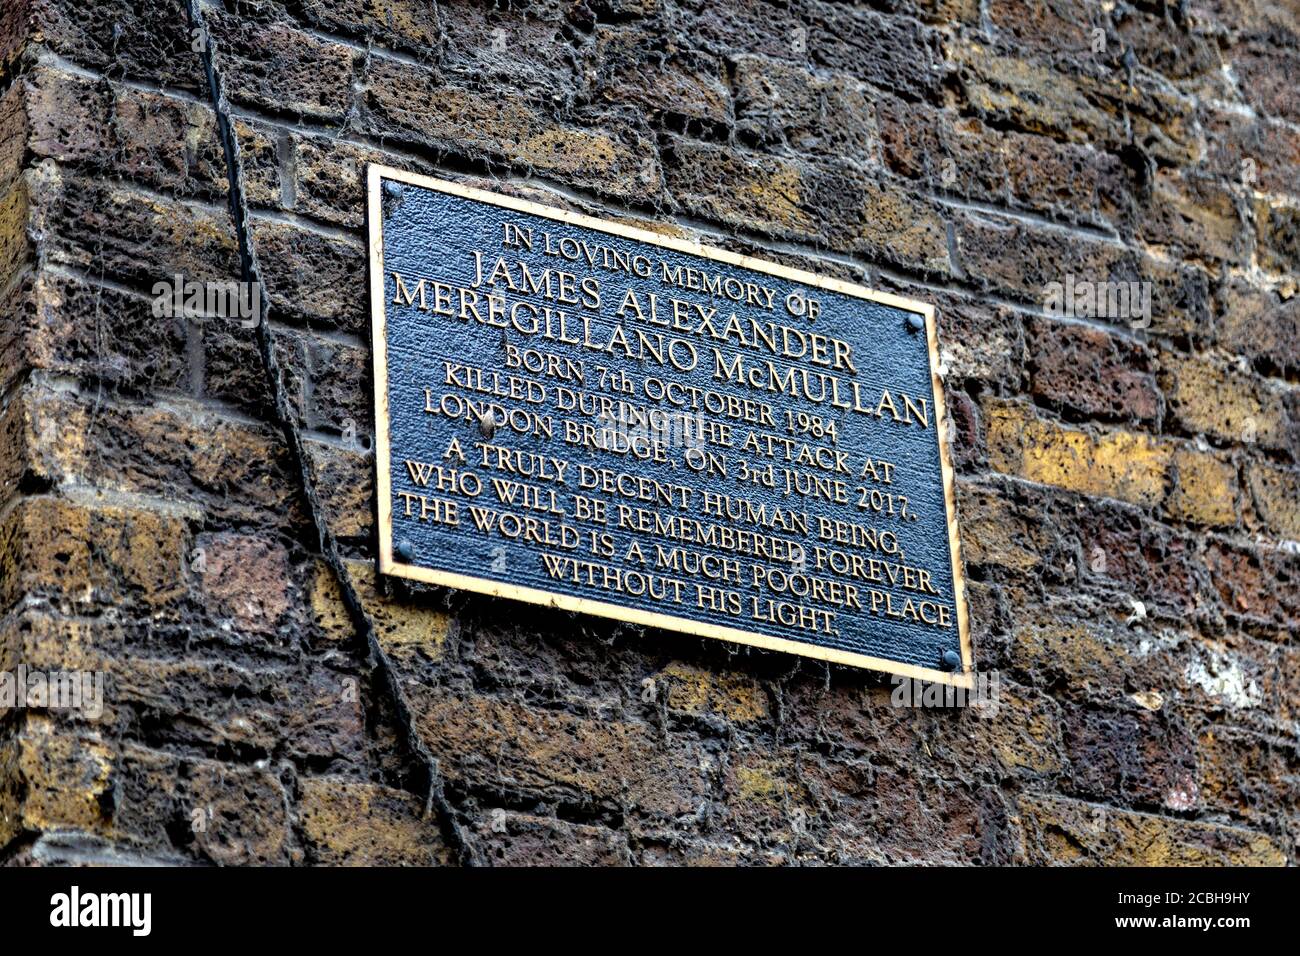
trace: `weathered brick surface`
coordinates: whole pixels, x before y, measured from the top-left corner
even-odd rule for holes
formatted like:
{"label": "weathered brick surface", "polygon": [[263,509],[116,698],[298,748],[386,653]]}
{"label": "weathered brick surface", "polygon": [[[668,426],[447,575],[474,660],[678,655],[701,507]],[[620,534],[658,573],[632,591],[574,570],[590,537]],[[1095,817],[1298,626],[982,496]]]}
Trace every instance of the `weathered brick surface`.
{"label": "weathered brick surface", "polygon": [[[178,0],[16,0],[0,7],[0,667],[89,668],[106,677],[102,715],[27,709],[0,720],[0,862],[58,858],[67,837],[141,862],[226,864],[759,865],[794,863],[1295,864],[1300,607],[1300,133],[1296,91],[1300,21],[1285,5],[1202,0],[1180,5],[952,0],[600,0],[515,3],[323,0],[202,3],[231,106],[286,408],[305,445],[305,469],[295,469],[253,328],[156,313],[155,283],[240,277],[224,150],[184,7]],[[882,678],[477,596],[419,588],[376,576],[364,180],[370,161],[445,176],[929,300],[937,309],[977,666],[1000,677],[995,711],[897,709]],[[1067,281],[1147,283],[1151,318],[1045,310],[1050,285]],[[342,549],[338,567],[321,554],[322,530]],[[446,803],[426,799],[432,760]]]}

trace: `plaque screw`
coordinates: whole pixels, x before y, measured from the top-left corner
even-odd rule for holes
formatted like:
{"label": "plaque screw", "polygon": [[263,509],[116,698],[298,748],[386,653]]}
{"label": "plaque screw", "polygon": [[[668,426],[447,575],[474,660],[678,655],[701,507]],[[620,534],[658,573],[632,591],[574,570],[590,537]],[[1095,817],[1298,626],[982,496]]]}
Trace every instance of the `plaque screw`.
{"label": "plaque screw", "polygon": [[402,188],[399,183],[386,179],[383,183],[383,192],[386,198],[394,200],[400,199],[402,195]]}
{"label": "plaque screw", "polygon": [[919,313],[909,313],[907,320],[908,327],[912,332],[917,332],[923,329],[925,323],[924,316]]}
{"label": "plaque screw", "polygon": [[960,657],[954,650],[948,650],[943,653],[941,663],[941,668],[946,671],[955,671],[960,664]]}
{"label": "plaque screw", "polygon": [[414,556],[414,550],[412,544],[407,540],[404,539],[396,543],[394,551],[396,556],[404,562],[409,562],[413,560]]}

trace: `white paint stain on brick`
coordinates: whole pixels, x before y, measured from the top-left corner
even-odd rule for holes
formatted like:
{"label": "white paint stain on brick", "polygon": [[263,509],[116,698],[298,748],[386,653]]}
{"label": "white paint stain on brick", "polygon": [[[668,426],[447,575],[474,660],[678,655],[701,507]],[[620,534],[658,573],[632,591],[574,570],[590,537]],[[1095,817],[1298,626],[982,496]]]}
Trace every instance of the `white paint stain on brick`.
{"label": "white paint stain on brick", "polygon": [[1235,709],[1248,709],[1259,705],[1262,700],[1262,694],[1253,678],[1248,677],[1237,660],[1213,650],[1198,655],[1188,664],[1185,675],[1189,683],[1199,687],[1209,695],[1220,699],[1228,706]]}

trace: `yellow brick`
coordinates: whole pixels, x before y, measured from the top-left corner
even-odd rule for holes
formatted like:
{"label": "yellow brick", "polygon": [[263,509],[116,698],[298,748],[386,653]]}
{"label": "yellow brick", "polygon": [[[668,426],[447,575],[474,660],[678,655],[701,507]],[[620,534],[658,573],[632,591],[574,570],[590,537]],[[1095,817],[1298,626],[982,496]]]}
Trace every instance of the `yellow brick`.
{"label": "yellow brick", "polygon": [[1045,534],[1041,540],[1033,536],[1042,528],[1028,526],[1016,518],[1009,503],[995,493],[979,487],[962,485],[960,489],[960,513],[963,551],[966,562],[973,565],[993,564],[1022,571],[1037,567],[1042,561],[1042,550],[1051,546]]}
{"label": "yellow brick", "polygon": [[22,262],[27,258],[30,242],[28,235],[30,206],[30,192],[27,181],[19,178],[0,198],[0,264],[4,265],[5,272],[0,274],[0,279],[8,280],[9,264]]}
{"label": "yellow brick", "polygon": [[1247,481],[1258,517],[1279,537],[1300,542],[1300,476],[1294,471],[1286,470],[1264,463],[1256,463],[1247,468]]}
{"label": "yellow brick", "polygon": [[752,722],[766,717],[768,713],[768,702],[765,694],[754,679],[742,675],[715,673],[694,668],[675,661],[661,672],[660,678],[666,685],[668,704],[671,708],[692,713],[712,712],[737,722]]}
{"label": "yellow brick", "polygon": [[749,766],[738,767],[735,772],[737,798],[746,801],[756,801],[773,804],[781,804],[790,786],[782,775],[780,765],[774,761],[765,761]]}
{"label": "yellow brick", "polygon": [[436,819],[424,817],[422,801],[411,794],[374,784],[333,778],[310,778],[303,781],[300,814],[304,838],[318,864],[356,866],[434,865],[452,863],[450,852],[443,842]]}
{"label": "yellow brick", "polygon": [[[374,587],[375,570],[372,563],[361,561],[346,561],[345,565],[349,578],[378,637],[386,652],[404,655],[418,649],[431,659],[440,656],[450,625],[450,617],[441,611],[414,604],[404,604],[390,597],[381,596]],[[314,620],[325,639],[343,642],[352,641],[356,636],[354,625],[345,605],[336,575],[325,562],[319,560],[314,568],[310,596]]]}
{"label": "yellow brick", "polygon": [[342,598],[336,575],[326,562],[318,560],[313,568],[310,598],[313,619],[323,636],[328,640],[346,642],[355,638],[355,632]]}
{"label": "yellow brick", "polygon": [[1026,794],[1019,798],[1019,822],[1023,833],[1025,862],[1037,864],[1086,864],[1110,866],[1280,866],[1286,864],[1286,855],[1272,837],[1239,827],[1188,821],[1113,808],[1061,797]]}
{"label": "yellow brick", "polygon": [[1164,355],[1160,383],[1169,401],[1171,413],[1190,431],[1199,432],[1229,442],[1248,445],[1256,443],[1270,447],[1285,445],[1285,414],[1281,398],[1256,379],[1205,360]]}
{"label": "yellow brick", "polygon": [[177,517],[146,510],[116,506],[84,506],[67,499],[44,497],[24,500],[15,509],[0,536],[0,579],[7,578],[16,589],[26,585],[52,591],[73,602],[112,600],[118,602],[138,599],[150,608],[159,609],[186,593],[182,565],[187,540],[185,522]]}
{"label": "yellow brick", "polygon": [[23,828],[33,830],[68,828],[90,831],[103,829],[106,823],[100,801],[109,785],[112,760],[108,748],[99,742],[54,734],[52,725],[46,719],[31,719],[16,741],[16,776],[25,791],[19,812]]}
{"label": "yellow brick", "polygon": [[1028,770],[1037,773],[1052,773],[1060,770],[1060,734],[1057,717],[1046,698],[1033,699],[1016,692],[1004,683],[999,686],[996,700],[997,712],[993,718],[979,721],[972,733],[989,747],[1007,768]]}
{"label": "yellow brick", "polygon": [[1179,447],[1174,454],[1175,483],[1166,503],[1167,514],[1175,518],[1216,526],[1233,525],[1237,519],[1237,500],[1239,491],[1236,466],[1227,456],[1204,452],[1188,447]]}
{"label": "yellow brick", "polygon": [[1053,485],[1086,494],[1115,498],[1137,504],[1147,504],[1164,499],[1172,461],[1172,448],[1145,435],[1116,431],[1093,434],[1037,419],[1028,406],[998,402],[989,411],[988,433],[990,463],[994,469],[1039,483]]}

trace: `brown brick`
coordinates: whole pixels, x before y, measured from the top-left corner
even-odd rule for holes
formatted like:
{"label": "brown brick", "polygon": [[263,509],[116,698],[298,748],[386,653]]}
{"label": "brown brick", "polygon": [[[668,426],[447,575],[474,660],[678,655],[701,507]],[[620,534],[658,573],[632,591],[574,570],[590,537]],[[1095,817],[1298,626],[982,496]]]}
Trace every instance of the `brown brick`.
{"label": "brown brick", "polygon": [[369,349],[348,342],[296,330],[280,329],[276,336],[286,388],[299,405],[302,420],[307,428],[343,433],[344,440],[355,445],[373,432],[370,374],[371,357]]}
{"label": "brown brick", "polygon": [[290,578],[288,554],[283,545],[273,538],[228,532],[197,537],[191,555],[191,566],[199,580],[202,599],[211,612],[228,619],[241,630],[273,634],[289,608]]}
{"label": "brown brick", "polygon": [[[1011,220],[966,215],[958,218],[956,226],[957,252],[962,268],[977,282],[1043,308],[1051,307],[1053,284],[1080,283],[1150,283],[1150,333],[1203,336],[1208,332],[1209,288],[1207,276],[1199,270],[1150,259],[1116,243],[1090,240],[1059,230],[1049,230]],[[1138,327],[1147,319],[1132,306],[1128,315],[1082,315],[1117,325]]]}
{"label": "brown brick", "polygon": [[803,779],[803,762],[788,752],[775,754],[763,749],[745,749],[732,755],[727,764],[723,788],[728,828],[777,845],[795,844],[803,832],[808,830],[816,812],[816,801]]}
{"label": "brown brick", "polygon": [[946,273],[950,270],[945,224],[937,211],[912,199],[891,184],[873,181],[848,168],[807,165],[675,138],[667,162],[668,188],[691,214],[723,222],[729,226],[802,241],[820,242],[879,261],[902,264],[927,272]]}
{"label": "brown brick", "polygon": [[31,133],[27,101],[29,95],[26,86],[19,81],[10,85],[0,98],[0,194],[6,193],[22,171]]}
{"label": "brown brick", "polygon": [[989,0],[986,17],[997,35],[1007,46],[1050,55],[1070,54],[1079,57],[1094,57],[1102,62],[1111,62],[1116,55],[1094,54],[1094,30],[1101,29],[1108,34],[1109,20],[1101,8],[1051,0],[1030,5],[1017,3],[1012,0]]}
{"label": "brown brick", "polygon": [[[740,56],[734,61],[735,111],[737,128],[745,140],[756,145],[785,145],[798,153],[830,159],[845,158],[865,163],[878,154],[880,140],[875,112],[865,86],[856,79],[837,75],[823,79],[801,67],[753,56]],[[837,117],[833,125],[825,122],[826,116]]]}
{"label": "brown brick", "polygon": [[731,117],[731,105],[725,67],[719,58],[689,50],[664,51],[660,42],[639,28],[601,28],[596,31],[592,59],[591,96],[598,102],[611,105],[631,104],[643,111],[654,121],[677,127],[694,123],[705,129],[729,126]]}
{"label": "brown brick", "polygon": [[812,187],[803,169],[790,161],[743,153],[685,139],[674,140],[667,161],[666,175],[669,189],[690,212],[743,229],[792,237],[815,235],[819,226],[809,212],[814,202],[805,197]]}
{"label": "brown brick", "polygon": [[1076,692],[1086,697],[1113,700],[1116,695],[1130,688],[1150,695],[1167,689],[1157,673],[1145,666],[1147,661],[1124,639],[1128,636],[1102,615],[1092,615],[1090,620],[1074,620],[1079,616],[1077,607],[1051,607],[1038,619],[1026,619],[1017,622],[1014,628],[1011,665],[1023,670],[1044,686],[1067,679]]}
{"label": "brown brick", "polygon": [[218,318],[193,322],[189,335],[197,340],[202,362],[194,362],[192,391],[227,404],[243,413],[259,419],[273,419],[275,406],[268,375],[264,366],[255,328],[246,326],[243,321]]}
{"label": "brown brick", "polygon": [[448,781],[458,786],[480,788],[509,787],[579,802],[594,800],[623,804],[655,817],[692,813],[705,779],[698,745],[679,733],[666,748],[648,726],[615,719],[593,721],[560,711],[541,710],[481,695],[459,698],[421,689],[415,702],[416,722],[422,740],[441,761]]}
{"label": "brown brick", "polygon": [[112,753],[109,747],[94,739],[54,733],[48,718],[32,717],[22,723],[11,744],[12,778],[17,782],[18,797],[13,807],[7,809],[5,817],[15,821],[18,828],[31,831],[62,829],[87,832],[102,832],[107,828],[102,804],[111,786]]}
{"label": "brown brick", "polygon": [[20,266],[21,271],[12,278],[6,294],[0,298],[0,393],[8,393],[17,381],[32,365],[27,340],[36,324],[37,305],[36,280],[34,274]]}
{"label": "brown brick", "polygon": [[529,92],[544,91],[558,101],[566,98],[579,81],[579,43],[564,14],[578,14],[569,5],[548,0],[523,7],[516,5],[484,5],[471,0],[450,0],[437,6],[443,34],[440,39],[441,65],[456,78],[489,90],[508,88]]}
{"label": "brown brick", "polygon": [[1116,802],[1130,806],[1162,806],[1173,811],[1186,811],[1198,807],[1196,741],[1184,722],[1166,709],[1150,710],[1126,701],[1122,708],[1067,708],[1063,713],[1063,740],[1073,770],[1066,786],[1073,796]]}
{"label": "brown brick", "polygon": [[1300,210],[1297,206],[1260,198],[1255,201],[1254,210],[1256,229],[1256,258],[1262,268],[1276,273],[1293,275],[1300,270]]}
{"label": "brown brick", "polygon": [[1043,319],[1033,319],[1025,324],[1031,372],[1031,394],[1089,417],[1148,422],[1154,420],[1160,412],[1160,397],[1152,371],[1149,351],[1138,343],[1087,326],[1071,325]]}
{"label": "brown brick", "polygon": [[968,565],[996,565],[1016,571],[1029,571],[1040,567],[1053,550],[1053,532],[1036,520],[1030,509],[1022,509],[996,490],[962,482],[959,487],[963,558]]}
{"label": "brown brick", "polygon": [[[30,0],[40,28],[40,37],[49,48],[84,68],[143,80],[205,96],[207,89],[200,56],[192,50],[192,37],[183,13],[172,0],[142,0],[131,5],[90,5],[73,0]],[[175,29],[159,30],[160,24],[171,25]]]}
{"label": "brown brick", "polygon": [[12,63],[32,39],[32,35],[35,31],[35,25],[32,17],[34,0],[13,0],[0,11],[0,76],[6,75]]}
{"label": "brown brick", "polygon": [[43,217],[49,225],[46,242],[53,261],[144,290],[152,290],[156,282],[171,282],[177,273],[187,280],[229,280],[239,276],[233,228],[224,209],[167,201],[126,188],[68,175],[52,166],[42,166],[37,180]]}
{"label": "brown brick", "polygon": [[979,116],[992,125],[1011,123],[1027,132],[1047,134],[1069,139],[1113,141],[1119,137],[1119,121],[1089,101],[1085,91],[1073,78],[1057,75],[1047,68],[1030,61],[994,55],[987,47],[968,42],[953,45],[947,50],[958,66],[957,73],[966,98]]}
{"label": "brown brick", "polygon": [[989,704],[988,716],[975,720],[970,730],[971,745],[992,755],[1006,774],[1024,777],[1054,777],[1064,769],[1065,752],[1062,735],[1062,708],[1048,696],[1000,679],[995,696]]}
{"label": "brown brick", "polygon": [[656,194],[661,186],[661,174],[652,145],[641,131],[609,116],[593,115],[586,126],[559,125],[539,106],[520,96],[488,94],[432,83],[430,76],[403,63],[374,61],[370,64],[365,100],[368,117],[379,134],[464,156],[486,156],[587,186],[616,199],[641,201]]}
{"label": "brown brick", "polygon": [[328,137],[310,136],[295,136],[293,140],[295,179],[293,210],[304,215],[355,231],[359,239],[366,215],[366,172],[368,164],[376,162],[419,172],[434,172],[433,167],[426,162],[404,156],[400,157]]}
{"label": "brown brick", "polygon": [[[1127,231],[1138,214],[1130,174],[1120,159],[1112,153],[1102,151],[1089,144],[1059,143],[1049,138],[1010,131],[1003,135],[1000,145],[1004,155],[1012,204],[1062,220]],[[974,161],[983,159],[978,153]]]}
{"label": "brown brick", "polygon": [[[42,67],[28,77],[29,111],[33,118],[31,148],[35,156],[51,158],[89,171],[130,180],[163,192],[224,202],[228,184],[224,158],[211,109],[204,105],[158,93],[127,89],[108,89],[101,83]],[[248,199],[258,205],[278,202],[280,191],[277,149],[265,129],[237,121]]]}
{"label": "brown brick", "polygon": [[296,28],[287,21],[256,22],[214,9],[206,11],[206,21],[218,51],[218,63],[225,79],[227,95],[234,101],[271,113],[288,113],[319,120],[342,120],[352,108],[353,50],[347,46],[317,38]]}
{"label": "brown brick", "polygon": [[1205,561],[1211,573],[1211,579],[1226,612],[1249,621],[1295,628],[1300,622],[1300,559],[1284,552],[1265,549],[1253,550],[1218,541],[1210,541],[1205,551]]}
{"label": "brown brick", "polygon": [[1229,183],[1239,183],[1252,189],[1257,188],[1269,193],[1300,194],[1300,132],[1291,126],[1262,117],[1251,117],[1235,112],[1204,109],[1199,121],[1204,129],[1207,152],[1205,167],[1209,173]]}
{"label": "brown brick", "polygon": [[882,89],[912,98],[938,99],[944,72],[938,32],[907,18],[885,16],[870,10],[811,0],[805,9],[808,22],[807,48],[812,61],[818,66],[856,77]]}
{"label": "brown brick", "polygon": [[[103,671],[112,666],[112,658],[122,653],[127,631],[113,622],[97,619],[67,619],[54,614],[29,609],[17,611],[6,617],[0,628],[0,668],[12,672],[21,662],[33,669]],[[60,713],[60,719],[68,723],[86,723],[94,729],[104,726],[99,722],[113,719],[115,687],[115,675],[105,673],[106,695],[100,701],[91,701],[79,711],[74,708]],[[97,705],[102,705],[102,713],[96,713]]]}
{"label": "brown brick", "polygon": [[1199,19],[1186,14],[1170,13],[1160,9],[1148,10],[1135,7],[1128,7],[1116,12],[1115,31],[1120,49],[1132,48],[1137,59],[1143,66],[1171,80],[1184,81],[1195,79],[1205,82],[1217,78],[1222,66],[1216,42],[1200,26]]}
{"label": "brown brick", "polygon": [[[424,662],[439,660],[443,654],[454,622],[444,610],[414,601],[381,594],[377,586],[375,566],[372,561],[345,561],[346,571],[383,651],[390,659],[409,673],[415,673]],[[315,582],[314,606],[318,613],[329,604],[331,594],[338,599],[337,583],[333,593],[327,581],[318,576]],[[334,605],[331,632],[336,639],[342,640],[341,627],[352,627],[341,605]]]}
{"label": "brown brick", "polygon": [[1237,282],[1228,282],[1217,291],[1218,339],[1221,346],[1250,359],[1260,369],[1267,372],[1295,373],[1300,370],[1300,296],[1284,300],[1274,293]]}
{"label": "brown brick", "polygon": [[798,63],[807,63],[810,45],[809,30],[798,13],[787,5],[780,6],[757,0],[740,0],[724,5],[704,0],[684,0],[681,4],[681,31],[706,51],[719,54],[740,53],[754,53]]}
{"label": "brown brick", "polygon": [[369,309],[367,297],[355,291],[366,287],[366,256],[361,244],[335,238],[280,222],[258,221],[254,228],[254,236],[263,265],[263,280],[276,315],[302,321],[321,320],[341,330],[359,332],[369,328]]}
{"label": "brown brick", "polygon": [[1288,779],[1294,780],[1294,761],[1288,766],[1287,747],[1258,734],[1226,727],[1209,727],[1202,731],[1197,742],[1200,767],[1200,795],[1204,805],[1214,811],[1262,828],[1274,825],[1286,811],[1286,801],[1295,797],[1295,787]]}
{"label": "brown brick", "polygon": [[260,759],[276,753],[316,762],[339,761],[364,762],[366,746],[361,692],[356,679],[324,668],[277,661],[278,666],[249,662],[238,663],[192,654],[184,660],[120,655],[112,665],[110,702],[125,726],[136,725],[136,733],[148,732],[151,742],[219,754],[229,753]]}
{"label": "brown brick", "polygon": [[936,306],[942,359],[948,366],[946,381],[969,379],[1003,385],[1019,392],[1027,363],[1025,354],[1024,327],[1020,317],[1010,309],[990,306],[977,297],[943,295],[904,286],[899,293],[924,298]]}
{"label": "brown brick", "polygon": [[1216,272],[1223,263],[1242,264],[1248,248],[1245,226],[1233,189],[1209,177],[1189,176],[1168,170],[1159,170],[1156,174],[1149,206],[1138,230],[1139,237],[1159,254],[1185,262],[1194,262]]}
{"label": "brown brick", "polygon": [[120,845],[159,852],[170,863],[197,860],[212,865],[286,865],[302,861],[302,853],[291,838],[284,786],[271,770],[184,758],[128,743],[113,758],[112,774],[111,827],[108,834]]}
{"label": "brown brick", "polygon": [[43,391],[32,393],[32,423],[42,439],[34,454],[33,470],[52,481],[70,480],[124,492],[165,497],[180,506],[207,510],[211,515],[254,524],[272,524],[299,520],[296,490],[278,432],[269,427],[224,420],[197,406],[141,406],[129,404],[99,403],[65,393]]}
{"label": "brown brick", "polygon": [[993,54],[986,46],[973,42],[962,42],[949,48],[965,95],[980,118],[994,127],[1009,124],[1027,132],[1045,134],[1070,141],[1098,143],[1118,150],[1129,142],[1129,129],[1152,155],[1173,163],[1186,163],[1198,155],[1191,105],[1168,89],[1167,85],[1137,73],[1130,81],[1122,71],[1054,71],[1038,62]]}
{"label": "brown brick", "polygon": [[932,190],[995,202],[1005,201],[1008,193],[1008,171],[999,140],[978,122],[955,123],[943,112],[926,103],[910,102],[882,95],[877,101],[884,164],[900,176],[923,183]]}
{"label": "brown brick", "polygon": [[1294,78],[1300,70],[1300,53],[1296,53],[1294,37],[1289,49],[1276,43],[1264,42],[1248,42],[1231,50],[1228,55],[1245,99],[1261,114],[1286,120],[1295,123],[1300,122],[1300,97],[1295,88]]}
{"label": "brown brick", "polygon": [[630,860],[626,834],[603,827],[570,823],[556,819],[492,809],[476,826],[475,839],[485,860],[496,866],[622,866]]}
{"label": "brown brick", "polygon": [[836,851],[836,859],[846,863],[916,863],[950,864],[979,862],[981,850],[980,835],[992,829],[979,798],[961,783],[860,763],[817,761],[802,768],[802,775],[828,813],[826,843]]}
{"label": "brown brick", "polygon": [[5,193],[0,193],[0,264],[0,280],[7,286],[32,260],[34,248],[31,238],[31,172],[13,181]]}
{"label": "brown brick", "polygon": [[155,316],[151,298],[92,283],[75,276],[47,272],[40,275],[33,290],[34,306],[42,321],[32,321],[26,336],[26,351],[32,367],[69,376],[93,378],[114,387],[137,393],[188,389],[193,378],[187,355],[188,338],[195,333],[194,324],[181,317]]}
{"label": "brown brick", "polygon": [[301,860],[301,852],[291,844],[287,806],[282,784],[271,770],[235,767],[215,762],[202,761],[194,765],[189,771],[186,789],[189,793],[188,808],[191,814],[197,811],[207,818],[203,828],[194,832],[195,851],[203,859],[217,865],[283,865]]}
{"label": "brown brick", "polygon": [[444,7],[435,8],[418,0],[387,0],[381,8],[366,0],[303,0],[290,5],[277,2],[276,6],[291,6],[295,14],[307,23],[330,33],[373,38],[381,45],[408,50],[418,56],[432,58],[441,43],[438,11]]}
{"label": "brown brick", "polygon": [[307,441],[306,449],[313,462],[318,477],[316,492],[326,523],[336,538],[342,541],[370,542],[373,522],[373,493],[374,463],[370,454],[358,447],[350,449],[319,441]]}
{"label": "brown brick", "polygon": [[1077,534],[1083,566],[1079,569],[1084,581],[1113,587],[1118,585],[1122,593],[1106,596],[1113,612],[1131,616],[1136,610],[1132,604],[1133,597],[1142,602],[1147,613],[1185,615],[1212,604],[1211,579],[1201,555],[1200,539],[1188,535],[1170,532],[1168,528],[1150,521],[1135,509],[1108,502],[1096,502],[1084,499],[1071,503],[1073,507],[1063,508],[1048,520],[1062,523]]}

